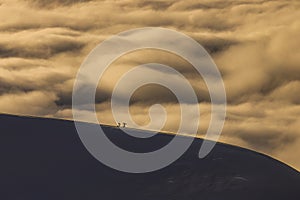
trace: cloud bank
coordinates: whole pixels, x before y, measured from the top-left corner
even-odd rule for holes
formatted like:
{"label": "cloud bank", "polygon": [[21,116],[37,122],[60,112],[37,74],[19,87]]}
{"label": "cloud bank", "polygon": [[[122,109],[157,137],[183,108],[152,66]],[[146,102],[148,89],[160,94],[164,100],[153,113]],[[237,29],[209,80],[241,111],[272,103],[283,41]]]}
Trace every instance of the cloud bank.
{"label": "cloud bank", "polygon": [[[71,118],[71,99],[72,89],[77,70],[84,59],[97,44],[112,35],[128,29],[149,26],[157,26],[169,28],[185,33],[203,45],[212,56],[223,76],[228,100],[227,120],[222,135],[222,140],[264,152],[282,160],[300,169],[299,151],[300,139],[299,121],[300,109],[299,93],[300,89],[300,20],[300,2],[296,0],[288,1],[248,0],[228,1],[217,0],[189,1],[166,1],[162,0],[150,1],[102,1],[74,0],[66,1],[54,0],[50,1],[38,0],[1,0],[0,8],[0,111],[15,114],[25,114],[63,118]],[[150,62],[155,62],[172,66],[188,79],[197,93],[201,114],[199,135],[204,135],[210,120],[210,99],[204,82],[189,63],[171,53],[147,50],[126,55],[114,62],[99,85],[96,101],[100,122],[113,124],[109,101],[112,90],[119,77],[134,66]],[[176,98],[171,92],[164,88],[149,85],[141,88],[133,95],[130,108],[133,119],[139,124],[145,125],[149,122],[148,109],[155,103],[160,103],[165,106],[168,116],[164,129],[170,131],[177,131],[180,113]]]}

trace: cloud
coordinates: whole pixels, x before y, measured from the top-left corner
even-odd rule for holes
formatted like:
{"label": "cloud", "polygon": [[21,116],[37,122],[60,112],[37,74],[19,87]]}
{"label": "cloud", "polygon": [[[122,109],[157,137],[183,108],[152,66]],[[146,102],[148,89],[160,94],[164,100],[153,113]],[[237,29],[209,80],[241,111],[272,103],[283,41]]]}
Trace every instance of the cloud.
{"label": "cloud", "polygon": [[57,110],[57,108],[54,102],[55,101],[57,97],[53,93],[49,92],[37,91],[33,91],[35,92],[30,92],[26,93],[24,92],[9,94],[1,95],[0,98],[0,108],[1,112],[6,113],[11,113],[27,115],[36,115],[43,116],[47,114],[55,113]]}
{"label": "cloud", "polygon": [[300,104],[300,101],[298,93],[300,90],[300,82],[298,81],[292,81],[285,84],[275,89],[270,95],[270,99],[271,99],[274,101],[282,101],[294,104]]}
{"label": "cloud", "polygon": [[244,103],[237,105],[229,105],[227,119],[224,130],[224,136],[228,140],[239,138],[245,146],[276,156],[277,156],[279,151],[294,145],[294,143],[298,140],[300,132],[298,128],[295,125],[298,121],[297,117],[300,113],[300,106],[290,103],[278,101],[270,101],[266,100],[262,101],[249,103]]}
{"label": "cloud", "polygon": [[[300,133],[297,127],[300,111],[298,94],[300,90],[300,40],[298,36],[300,31],[300,5],[298,1],[244,0],[237,1],[233,0],[175,1],[160,0],[152,1],[138,1],[128,0],[124,1],[54,0],[49,1],[43,0],[1,0],[0,5],[0,85],[0,111],[3,112],[63,118],[71,118],[72,89],[77,70],[88,53],[100,42],[112,35],[128,29],[149,26],[161,26],[182,32],[192,37],[205,47],[212,56],[223,76],[228,100],[228,114],[221,140],[264,152],[269,154],[300,168],[297,146],[300,140]],[[98,116],[104,123],[113,124],[114,120],[110,113],[110,99],[112,90],[120,77],[134,66],[151,62],[161,63],[171,66],[187,78],[196,92],[201,112],[200,126],[198,133],[203,136],[209,124],[211,115],[210,100],[206,85],[190,64],[177,56],[162,51],[145,50],[127,54],[112,64],[99,85],[96,97]],[[148,111],[152,104],[161,103],[166,109],[168,117],[164,130],[177,131],[180,120],[177,101],[173,94],[165,88],[149,85],[137,90],[132,98],[131,115],[138,124],[146,125],[150,120]],[[160,112],[154,112],[155,118],[160,119]],[[88,111],[83,110],[81,114],[86,115]],[[164,73],[160,69],[156,73]]]}
{"label": "cloud", "polygon": [[[24,31],[11,34],[12,33],[2,33],[0,43],[0,52],[2,58],[12,57],[31,58],[39,58],[46,59],[60,53],[72,52],[75,53],[81,50],[84,46],[84,42],[80,40],[75,32],[62,29],[57,29],[45,29],[36,31]],[[10,42],[14,40],[14,43]]]}
{"label": "cloud", "polygon": [[36,6],[40,8],[54,8],[58,6],[67,6],[79,3],[82,3],[92,1],[90,0],[25,0],[31,4]]}

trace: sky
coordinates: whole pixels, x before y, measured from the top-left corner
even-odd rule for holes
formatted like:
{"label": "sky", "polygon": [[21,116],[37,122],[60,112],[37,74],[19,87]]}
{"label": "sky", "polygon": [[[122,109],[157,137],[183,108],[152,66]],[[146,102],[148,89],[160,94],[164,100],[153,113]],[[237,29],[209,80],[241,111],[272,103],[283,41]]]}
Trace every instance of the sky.
{"label": "sky", "polygon": [[[134,28],[149,27],[164,27],[182,32],[199,42],[210,54],[222,74],[227,94],[227,115],[221,139],[222,141],[252,149],[268,154],[300,170],[300,128],[300,100],[299,96],[300,88],[300,2],[296,0],[221,0],[185,1],[159,0],[154,1],[114,0],[106,1],[88,0],[0,0],[0,112],[5,113],[72,119],[72,91],[76,74],[82,62],[96,45],[113,35]],[[100,81],[96,96],[96,105],[99,122],[109,124],[115,124],[111,114],[110,97],[115,84],[124,73],[138,65],[151,62],[161,63],[173,67],[187,78],[196,92],[201,113],[198,135],[203,135],[207,129],[210,119],[210,100],[205,83],[188,62],[171,53],[154,50],[143,50],[130,53],[116,60],[105,73],[104,78]],[[180,119],[180,113],[176,96],[166,88],[156,85],[148,85],[138,89],[132,96],[130,110],[133,119],[137,124],[146,125],[150,119],[148,111],[152,104],[161,103],[168,115],[163,130],[176,132]],[[160,113],[153,110],[153,127],[160,126]],[[164,75],[165,71],[157,69],[154,73]],[[184,105],[192,110],[194,105]]]}

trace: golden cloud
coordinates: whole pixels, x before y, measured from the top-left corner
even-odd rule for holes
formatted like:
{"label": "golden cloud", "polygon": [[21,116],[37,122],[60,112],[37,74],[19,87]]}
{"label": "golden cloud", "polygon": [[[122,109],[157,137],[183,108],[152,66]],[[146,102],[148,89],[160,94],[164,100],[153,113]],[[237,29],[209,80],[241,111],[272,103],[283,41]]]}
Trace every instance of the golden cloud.
{"label": "golden cloud", "polygon": [[[16,0],[1,0],[0,8],[0,111],[3,112],[63,118],[71,118],[71,94],[76,72],[84,58],[100,42],[112,35],[133,28],[151,26],[159,26],[178,30],[194,38],[208,50],[219,67],[224,79],[228,100],[228,114],[222,137],[225,141],[262,151],[300,168],[297,146],[300,142],[300,132],[297,127],[300,108],[298,94],[300,90],[300,40],[298,36],[300,31],[300,6],[299,1],[236,0],[172,1],[159,0],[155,1],[90,1],[30,0],[26,1]],[[115,122],[110,114],[109,100],[114,85],[120,75],[136,65],[151,62],[163,63],[173,67],[187,77],[197,92],[201,114],[199,134],[205,133],[210,119],[210,104],[206,86],[189,63],[171,54],[152,51],[145,51],[129,54],[121,58],[112,65],[99,87],[96,100],[99,118],[102,122],[111,124]],[[178,127],[179,118],[178,105],[172,94],[164,89],[149,86],[138,91],[132,99],[131,113],[136,121],[141,124],[149,122],[148,109],[155,101],[150,94],[156,91],[156,99],[160,99],[168,112],[168,120],[163,130],[175,131]]]}

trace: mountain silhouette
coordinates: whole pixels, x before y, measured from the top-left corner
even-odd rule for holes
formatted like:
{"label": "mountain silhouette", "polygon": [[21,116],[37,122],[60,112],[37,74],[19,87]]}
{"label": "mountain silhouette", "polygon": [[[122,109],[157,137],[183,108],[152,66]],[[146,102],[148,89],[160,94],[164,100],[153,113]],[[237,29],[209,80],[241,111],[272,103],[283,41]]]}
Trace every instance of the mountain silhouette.
{"label": "mountain silhouette", "polygon": [[[182,157],[166,168],[153,172],[141,174],[131,174],[117,171],[104,165],[94,158],[85,148],[80,140],[72,121],[31,117],[25,117],[1,114],[0,119],[1,128],[0,141],[0,198],[4,200],[97,200],[115,200],[119,199],[130,200],[246,200],[281,200],[285,199],[294,200],[300,199],[300,173],[287,165],[268,156],[246,149],[218,142],[212,152],[202,160],[198,158],[199,148],[204,140],[196,138],[191,146]],[[160,148],[172,140],[173,136],[168,134],[158,134],[149,139],[139,139],[126,135],[120,128],[101,125],[110,140],[122,148],[135,152],[146,152]],[[89,126],[98,126],[93,123]]]}

